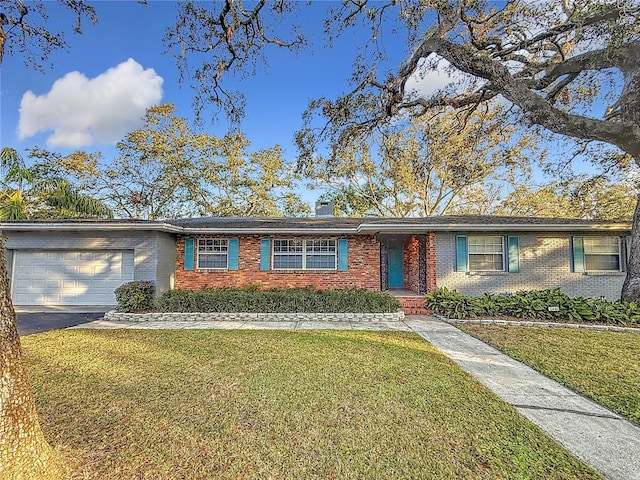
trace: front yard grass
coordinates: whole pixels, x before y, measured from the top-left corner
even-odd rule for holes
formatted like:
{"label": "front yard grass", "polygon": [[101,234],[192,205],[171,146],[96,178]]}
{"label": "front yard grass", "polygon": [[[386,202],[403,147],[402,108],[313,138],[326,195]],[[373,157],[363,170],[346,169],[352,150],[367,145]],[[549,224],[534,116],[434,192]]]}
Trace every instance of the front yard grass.
{"label": "front yard grass", "polygon": [[640,425],[640,334],[629,332],[594,331],[583,329],[483,325],[467,324],[459,327],[480,339],[490,344],[519,361],[527,364],[547,376],[590,398]]}
{"label": "front yard grass", "polygon": [[328,479],[365,478],[494,479],[601,478],[415,334],[391,332],[313,331],[133,331],[66,330],[22,338],[23,344],[34,387],[39,414],[46,437],[72,458],[76,478],[105,479],[211,479],[226,478]]}

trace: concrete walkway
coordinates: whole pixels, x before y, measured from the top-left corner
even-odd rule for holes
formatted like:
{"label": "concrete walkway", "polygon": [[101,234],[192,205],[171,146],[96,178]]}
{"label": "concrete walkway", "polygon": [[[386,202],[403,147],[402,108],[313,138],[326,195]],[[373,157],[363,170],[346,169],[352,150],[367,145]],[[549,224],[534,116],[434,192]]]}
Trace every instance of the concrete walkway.
{"label": "concrete walkway", "polygon": [[529,367],[501,353],[495,349],[450,325],[431,317],[413,316],[404,321],[414,331],[440,350],[502,399],[514,406],[520,413],[538,426],[579,459],[607,478],[614,480],[631,480],[640,479],[640,428],[618,416],[614,413],[538,373]]}
{"label": "concrete walkway", "polygon": [[99,320],[71,328],[122,328],[139,329],[170,328],[273,329],[337,329],[413,331],[435,346],[502,399],[512,405],[524,416],[537,425],[580,460],[610,480],[640,480],[640,428],[622,418],[616,414],[553,381],[449,324],[428,316],[407,316],[403,322],[312,322],[308,321],[292,322],[146,322],[128,323]]}
{"label": "concrete walkway", "polygon": [[361,330],[396,331],[412,331],[411,327],[404,322],[395,321],[391,322],[364,322],[355,320],[347,321],[275,321],[271,322],[265,321],[162,321],[126,322],[103,320],[99,320],[83,324],[73,328],[106,329],[225,329],[292,329],[296,330],[305,329]]}

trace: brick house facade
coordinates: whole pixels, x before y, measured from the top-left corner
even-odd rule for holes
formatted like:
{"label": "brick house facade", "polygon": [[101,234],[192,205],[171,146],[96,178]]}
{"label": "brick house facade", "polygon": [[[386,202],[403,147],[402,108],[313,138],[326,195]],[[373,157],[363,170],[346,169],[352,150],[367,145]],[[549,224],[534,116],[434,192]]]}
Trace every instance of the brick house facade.
{"label": "brick house facade", "polygon": [[[25,305],[78,305],[86,301],[114,302],[112,283],[146,279],[155,283],[159,294],[172,288],[187,289],[241,287],[256,284],[266,288],[307,287],[341,289],[361,288],[417,297],[444,287],[469,295],[553,288],[559,288],[573,296],[618,298],[625,278],[631,223],[585,220],[476,216],[442,216],[423,218],[203,218],[160,221],[126,220],[81,220],[4,222],[0,227],[6,238],[6,252],[14,297]],[[48,278],[37,272],[53,272]]]}
{"label": "brick house facade", "polygon": [[[266,236],[262,235],[231,236],[227,235],[200,234],[191,236],[179,235],[176,240],[176,265],[175,288],[182,289],[241,287],[259,285],[264,288],[313,287],[317,289],[362,289],[377,291],[388,289],[386,278],[388,270],[385,246],[390,239],[373,235],[349,235],[338,237],[327,235],[294,235],[286,234]],[[296,241],[315,240],[319,238],[330,240],[343,240],[347,251],[344,268],[313,269],[291,268],[274,268],[271,249],[267,252],[268,257],[266,269],[261,243],[268,239],[270,246],[275,239]],[[419,294],[436,290],[436,270],[435,235],[430,233],[423,235],[409,235],[392,237],[402,243],[403,259],[403,286],[398,288]],[[199,268],[197,244],[208,239],[237,241],[237,265],[232,268]],[[194,243],[193,257],[187,261],[194,266],[185,268],[185,245],[191,239]]]}
{"label": "brick house facade", "polygon": [[[236,287],[244,287],[250,285],[259,285],[265,288],[315,287],[317,289],[365,289],[375,291],[380,290],[380,243],[371,235],[360,236],[352,235],[343,237],[347,242],[347,269],[342,271],[337,269],[274,269],[270,263],[270,269],[261,269],[261,240],[270,239],[297,240],[316,237],[297,235],[279,235],[273,238],[257,235],[249,235],[236,237],[224,236],[214,236],[221,239],[238,238],[238,270],[222,269],[203,269],[196,266],[191,270],[185,270],[185,239],[190,238],[198,239],[215,238],[210,235],[199,235],[194,237],[178,236],[176,244],[177,251],[176,260],[176,288],[185,289]],[[338,239],[324,234],[321,238]]]}

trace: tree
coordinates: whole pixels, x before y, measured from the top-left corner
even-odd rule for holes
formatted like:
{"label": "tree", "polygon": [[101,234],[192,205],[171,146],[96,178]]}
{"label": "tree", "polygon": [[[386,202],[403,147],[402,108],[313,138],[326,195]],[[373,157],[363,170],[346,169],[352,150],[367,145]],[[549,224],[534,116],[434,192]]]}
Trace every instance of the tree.
{"label": "tree", "polygon": [[81,218],[85,219],[92,218],[113,218],[113,213],[109,207],[100,200],[95,198],[91,195],[79,192],[74,188],[68,180],[61,178],[55,178],[51,179],[43,179],[37,182],[31,191],[38,202],[34,208],[31,218],[43,219],[48,218]]}
{"label": "tree", "polygon": [[13,148],[3,148],[0,154],[0,168],[2,175],[0,194],[0,220],[21,220],[29,218],[37,219],[50,218],[112,218],[113,214],[106,205],[89,195],[79,192],[65,179],[45,175],[41,165],[37,165],[31,168],[27,168],[22,157]]}
{"label": "tree", "polygon": [[[63,459],[45,440],[39,424],[32,389],[26,370],[17,328],[15,311],[11,300],[3,235],[0,231],[0,478],[12,479],[55,480],[67,477]],[[28,6],[21,0],[11,1],[3,0],[0,5],[0,66],[7,52],[11,55],[19,53],[26,64],[41,70],[52,50],[66,47],[62,34],[51,33],[45,26],[46,15],[42,2],[29,2]],[[74,29],[80,33],[80,20],[86,16],[95,23],[97,19],[92,9],[82,0],[62,0],[62,4],[75,13],[77,22]],[[34,16],[43,19],[31,21]]]}
{"label": "tree", "polygon": [[[254,75],[258,63],[268,63],[263,51],[270,47],[287,49],[298,52],[308,44],[300,28],[294,25],[285,34],[278,31],[283,19],[293,19],[298,6],[296,1],[280,0],[250,2],[251,9],[245,9],[245,3],[232,0],[220,2],[213,2],[210,8],[201,3],[191,2],[182,2],[177,5],[177,14],[175,26],[169,27],[164,40],[168,52],[174,52],[182,79],[191,78],[194,91],[194,109],[198,117],[203,109],[212,105],[225,111],[232,122],[237,124],[244,115],[245,100],[242,93],[229,90],[224,84],[224,77],[229,73],[247,76]],[[189,60],[193,57],[199,58],[199,64],[194,65]]]}
{"label": "tree", "polygon": [[109,164],[102,162],[101,155],[78,152],[65,156],[39,149],[32,150],[30,155],[39,160],[33,168],[40,178],[66,181],[70,188],[86,193],[85,198],[93,197],[110,206],[119,217],[153,219],[208,215],[219,216],[266,216],[299,215],[310,210],[293,191],[297,177],[291,163],[284,160],[280,146],[249,152],[250,142],[240,133],[230,133],[222,137],[194,132],[184,118],[176,116],[174,105],[166,104],[152,107],[147,110],[143,127],[128,133],[117,145],[119,155]]}
{"label": "tree", "polygon": [[[493,184],[512,182],[529,172],[529,159],[535,147],[526,135],[514,138],[515,130],[502,108],[497,107],[490,110],[479,109],[468,118],[460,118],[451,108],[436,112],[428,121],[418,118],[407,124],[395,125],[390,132],[385,132],[375,142],[356,143],[340,149],[336,155],[319,156],[304,171],[318,186],[331,189],[322,199],[333,200],[340,212],[358,216],[372,213],[385,217],[427,216],[448,214],[462,208],[470,209],[475,200],[481,199],[473,194],[476,189],[486,190]],[[377,155],[371,152],[370,144],[377,150]]]}
{"label": "tree", "polygon": [[586,174],[570,180],[557,181],[532,189],[522,185],[517,186],[495,209],[495,213],[506,215],[549,217],[565,217],[569,211],[573,218],[598,219],[602,220],[607,219],[614,220],[623,219],[630,220],[633,216],[637,195],[637,189],[630,188],[628,180],[620,183],[612,183],[602,176],[590,178]]}
{"label": "tree", "polygon": [[[352,91],[338,98],[313,100],[304,116],[304,125],[298,136],[301,163],[312,163],[319,147],[329,145],[334,154],[369,135],[380,127],[404,118],[429,116],[433,108],[451,107],[467,113],[492,100],[506,102],[532,130],[538,129],[566,136],[581,144],[596,142],[600,146],[613,147],[613,154],[600,156],[613,168],[627,165],[631,160],[640,165],[640,8],[635,0],[549,0],[536,2],[514,0],[498,4],[482,0],[384,1],[343,1],[330,10],[325,26],[330,38],[356,25],[370,25],[371,38],[362,41],[373,47],[361,50],[353,68]],[[225,76],[251,73],[257,58],[263,58],[268,47],[298,48],[306,43],[294,26],[290,35],[278,36],[277,23],[291,16],[292,3],[256,1],[252,10],[244,10],[241,3],[229,0],[195,10],[189,2],[180,6],[176,27],[167,33],[167,45],[175,51],[184,75],[192,70],[187,58],[197,59],[198,100],[231,106],[236,98],[221,87]],[[622,297],[628,300],[640,300],[640,207],[635,208],[628,270]],[[399,35],[404,31],[411,54],[393,72],[385,68],[389,60],[380,46],[383,34]],[[451,85],[433,92],[420,87],[420,79],[437,68],[453,73]]]}
{"label": "tree", "polygon": [[130,133],[117,145],[120,153],[110,166],[98,171],[99,194],[119,212],[129,217],[150,219],[186,216],[266,216],[297,215],[309,209],[293,191],[296,177],[293,167],[284,160],[280,146],[249,152],[250,143],[242,133],[230,133],[222,137],[193,132],[184,118],[176,117],[174,107],[169,104],[148,108],[143,127]]}
{"label": "tree", "polygon": [[[55,32],[51,31],[45,4],[42,0],[32,0],[28,2],[21,0],[0,0],[0,7],[0,65],[6,52],[9,56],[20,55],[25,64],[41,72],[52,51],[68,48],[63,32]],[[82,21],[87,20],[96,25],[98,21],[94,8],[84,0],[59,0],[59,3],[73,15],[74,19],[73,32],[82,34]]]}
{"label": "tree", "polygon": [[4,245],[4,241],[0,239],[0,401],[0,479],[36,479],[50,480],[66,478],[66,472],[63,459],[46,441],[40,428],[30,381],[26,369],[16,326],[16,317],[10,295],[7,267]]}
{"label": "tree", "polygon": [[298,178],[292,165],[284,160],[282,150],[278,145],[255,152],[247,153],[250,142],[241,134],[231,134],[224,137],[217,153],[219,160],[215,162],[210,160],[203,163],[200,169],[202,175],[201,214],[217,216],[298,216],[309,213],[309,208],[294,191],[295,183]]}
{"label": "tree", "polygon": [[3,148],[0,154],[1,187],[0,188],[0,220],[17,220],[27,218],[27,211],[28,205],[24,195],[24,189],[26,185],[32,181],[32,176],[23,159],[14,148]]}
{"label": "tree", "polygon": [[124,139],[117,144],[119,154],[108,166],[99,164],[94,169],[98,195],[113,206],[118,215],[122,217],[155,219],[194,214],[190,195],[191,187],[198,184],[199,173],[197,166],[206,139],[197,135],[191,130],[184,118],[178,118],[172,105],[166,104],[147,108],[144,126],[127,134]]}

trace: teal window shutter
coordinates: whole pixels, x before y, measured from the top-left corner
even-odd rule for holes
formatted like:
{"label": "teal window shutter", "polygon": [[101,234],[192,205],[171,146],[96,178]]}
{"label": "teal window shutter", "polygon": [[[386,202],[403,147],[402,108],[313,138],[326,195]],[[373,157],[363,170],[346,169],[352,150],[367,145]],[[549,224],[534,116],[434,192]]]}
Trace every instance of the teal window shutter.
{"label": "teal window shutter", "polygon": [[238,238],[229,238],[228,241],[228,270],[238,270],[239,266],[239,242]]}
{"label": "teal window shutter", "polygon": [[456,271],[464,272],[468,271],[468,247],[467,236],[463,235],[458,235],[460,236],[456,236]]}
{"label": "teal window shutter", "polygon": [[345,239],[338,239],[338,259],[337,264],[338,262],[337,269],[339,271],[348,271],[348,241],[345,237]]}
{"label": "teal window shutter", "polygon": [[519,236],[510,236],[507,238],[508,256],[508,272],[513,272],[515,273],[520,272],[519,253]]}
{"label": "teal window shutter", "polygon": [[185,238],[184,243],[185,241],[184,252],[184,271],[190,271],[194,270],[195,250],[195,238]]}
{"label": "teal window shutter", "polygon": [[270,270],[271,257],[271,253],[270,238],[264,238],[260,240],[260,270]]}
{"label": "teal window shutter", "polygon": [[583,237],[573,237],[572,241],[573,259],[573,271],[577,273],[585,273],[585,263],[584,242]]}

